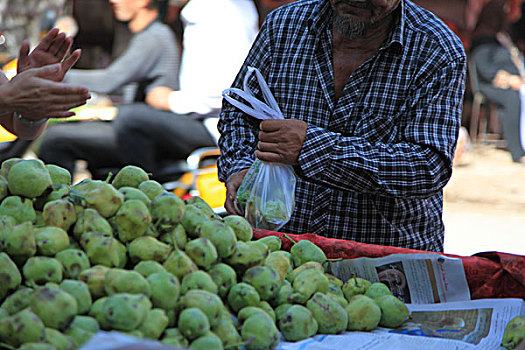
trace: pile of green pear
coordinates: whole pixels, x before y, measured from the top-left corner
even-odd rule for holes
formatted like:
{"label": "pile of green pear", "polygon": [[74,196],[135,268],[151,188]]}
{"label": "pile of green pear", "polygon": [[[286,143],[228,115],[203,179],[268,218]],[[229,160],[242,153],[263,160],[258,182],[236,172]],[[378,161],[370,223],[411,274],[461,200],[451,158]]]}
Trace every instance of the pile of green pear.
{"label": "pile of green pear", "polygon": [[194,349],[274,349],[281,340],[297,341],[319,334],[336,334],[350,330],[369,331],[379,326],[398,327],[410,316],[406,306],[391,294],[385,285],[356,278],[344,282],[325,272],[327,258],[321,249],[308,240],[299,240],[287,251],[281,250],[281,238],[272,235],[254,241],[252,228],[243,217],[234,215],[219,217],[199,196],[183,200],[165,189],[138,166],[126,166],[105,181],[87,179],[73,185],[68,170],[39,161],[14,158],[2,162],[0,173],[0,349],[78,349],[100,330],[121,332],[132,336],[157,340],[166,345]]}

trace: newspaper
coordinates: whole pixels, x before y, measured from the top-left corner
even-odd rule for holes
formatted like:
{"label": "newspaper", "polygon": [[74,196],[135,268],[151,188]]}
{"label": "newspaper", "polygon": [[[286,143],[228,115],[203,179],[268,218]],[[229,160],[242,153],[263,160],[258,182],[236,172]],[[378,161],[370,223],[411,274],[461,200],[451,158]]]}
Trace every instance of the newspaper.
{"label": "newspaper", "polygon": [[407,304],[424,304],[439,303],[455,301],[470,300],[470,293],[461,259],[448,257],[437,254],[427,253],[420,254],[394,254],[381,258],[359,258],[330,262],[327,270],[344,282],[353,277],[360,277],[373,282],[381,282],[387,285],[395,296]]}
{"label": "newspaper", "polygon": [[281,342],[276,350],[318,350],[349,349],[348,344],[352,344],[352,350],[418,350],[422,349],[445,350],[469,350],[473,349],[494,350],[505,349],[500,346],[506,324],[516,316],[525,314],[525,302],[521,299],[482,299],[478,300],[433,304],[411,304],[407,305],[413,316],[398,329],[379,328],[371,332],[348,332],[338,335],[320,335],[298,342]]}

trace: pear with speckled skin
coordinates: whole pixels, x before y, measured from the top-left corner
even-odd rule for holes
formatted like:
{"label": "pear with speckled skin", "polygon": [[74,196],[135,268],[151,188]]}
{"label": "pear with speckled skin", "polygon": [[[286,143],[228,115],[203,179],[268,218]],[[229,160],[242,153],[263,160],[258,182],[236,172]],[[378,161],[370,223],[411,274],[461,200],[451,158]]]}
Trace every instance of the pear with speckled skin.
{"label": "pear with speckled skin", "polygon": [[84,232],[92,232],[109,237],[113,236],[112,229],[108,221],[94,209],[90,208],[85,208],[87,209],[82,210],[78,216],[75,224],[73,230],[74,237],[78,240]]}
{"label": "pear with speckled skin", "polygon": [[318,324],[310,310],[302,305],[293,305],[284,312],[278,324],[284,338],[288,341],[299,341],[310,337],[316,334],[318,330]]}
{"label": "pear with speckled skin", "polygon": [[186,253],[196,265],[206,270],[210,268],[216,262],[218,258],[218,254],[216,249],[211,240],[202,237],[190,241],[186,244],[185,249]]}
{"label": "pear with speckled skin", "polygon": [[208,271],[209,274],[215,283],[218,288],[218,293],[221,298],[225,298],[227,295],[231,287],[232,286],[237,283],[237,276],[235,270],[230,266],[223,263],[219,263],[212,266]]}
{"label": "pear with speckled skin", "polygon": [[48,257],[36,256],[28,259],[24,265],[22,270],[26,285],[31,287],[37,285],[43,285],[49,282],[60,283],[63,277],[62,266],[58,260]]}
{"label": "pear with speckled skin", "polygon": [[105,286],[105,278],[106,274],[109,270],[109,268],[105,266],[101,265],[96,265],[91,267],[80,272],[78,279],[86,283],[91,294],[94,299],[102,297],[106,295]]}
{"label": "pear with speckled skin", "polygon": [[82,235],[80,242],[81,245],[84,249],[92,265],[98,265],[98,264],[110,267],[116,267],[120,266],[120,242],[114,238],[100,235],[91,232],[87,232]]}
{"label": "pear with speckled skin", "polygon": [[392,295],[385,295],[375,299],[377,304],[381,310],[381,319],[379,325],[383,327],[394,328],[401,326],[410,316],[410,312],[405,304],[400,300],[396,297]]}
{"label": "pear with speckled skin", "polygon": [[2,176],[0,174],[0,201],[1,201],[9,195],[8,184],[7,180]]}
{"label": "pear with speckled skin", "polygon": [[376,329],[381,318],[381,310],[374,300],[364,295],[358,294],[353,297],[345,309],[348,316],[348,321],[347,330],[354,331],[370,331]]}
{"label": "pear with speckled skin", "polygon": [[38,254],[51,257],[64,250],[68,248],[70,243],[69,237],[66,231],[60,227],[54,226],[45,226],[47,227],[36,228],[34,232],[37,249]]}
{"label": "pear with speckled skin", "polygon": [[293,302],[303,304],[316,292],[327,293],[329,285],[328,279],[325,274],[317,270],[313,269],[308,269],[298,274],[295,278],[292,284],[294,291],[290,297]]}
{"label": "pear with speckled skin", "polygon": [[231,287],[227,297],[228,304],[233,311],[237,312],[241,309],[247,306],[258,306],[260,302],[260,297],[256,289],[252,286],[244,282],[240,282]]}
{"label": "pear with speckled skin", "polygon": [[17,224],[23,223],[27,221],[34,222],[36,218],[36,214],[34,209],[32,200],[20,196],[16,196],[12,195],[4,198],[0,204],[0,215],[10,216],[14,219]]}
{"label": "pear with speckled skin", "polygon": [[4,300],[10,291],[15,290],[21,283],[21,275],[16,265],[7,254],[2,252],[0,255],[0,301]]}
{"label": "pear with speckled skin", "polygon": [[208,221],[201,223],[197,229],[197,234],[199,237],[208,238],[213,244],[216,248],[217,252],[219,258],[224,259],[230,257],[234,253],[237,240],[236,236],[234,232],[230,226],[221,221],[215,220],[208,220]]}
{"label": "pear with speckled skin", "polygon": [[30,298],[33,292],[33,288],[27,288],[22,286],[7,297],[3,302],[0,307],[2,309],[8,312],[9,315],[12,315],[30,306]]}
{"label": "pear with speckled skin", "polygon": [[88,288],[87,284],[81,281],[75,280],[71,280],[67,279],[60,282],[59,288],[73,296],[77,302],[77,314],[86,314],[90,310],[92,303],[92,298]]}
{"label": "pear with speckled skin", "polygon": [[46,226],[56,226],[61,228],[66,231],[75,223],[77,219],[74,205],[67,200],[57,199],[58,200],[49,201],[44,205],[42,214],[44,222]]}
{"label": "pear with speckled skin", "polygon": [[26,308],[9,317],[0,320],[0,340],[13,346],[17,347],[25,343],[42,341],[45,335],[44,328],[45,328],[44,324],[35,313],[34,313],[28,308]]}
{"label": "pear with speckled skin", "polygon": [[7,177],[10,194],[23,196],[29,198],[34,198],[40,196],[46,189],[52,185],[52,180],[49,172],[42,161],[37,159],[25,159],[15,163],[10,169]]}
{"label": "pear with speckled skin", "polygon": [[187,254],[183,251],[177,249],[170,254],[165,262],[164,261],[163,267],[169,272],[176,276],[180,280],[187,274],[198,270],[197,266]]}
{"label": "pear with speckled skin", "polygon": [[152,305],[150,300],[145,295],[141,294],[118,293],[108,296],[102,308],[103,317],[114,329],[124,331],[131,331],[137,329],[145,319]]}
{"label": "pear with speckled skin", "polygon": [[166,272],[166,271],[163,266],[159,263],[155,261],[140,261],[133,269],[138,272],[143,276],[147,278],[152,274],[160,272]]}
{"label": "pear with speckled skin", "polygon": [[150,200],[152,200],[156,197],[162,193],[163,193],[167,192],[162,185],[158,182],[154,180],[147,180],[142,182],[138,185],[138,189],[140,190],[147,195]]}
{"label": "pear with speckled skin", "polygon": [[110,184],[100,180],[92,180],[90,181],[83,181],[73,186],[72,188],[81,200],[82,203],[85,208],[91,208],[97,210],[103,217],[108,218],[114,215],[123,203],[124,197],[117,189]]}
{"label": "pear with speckled skin", "polygon": [[306,307],[311,311],[313,316],[318,324],[318,333],[327,334],[337,334],[346,330],[348,323],[348,315],[344,308],[327,295],[320,293],[315,293],[313,297],[306,303]]}
{"label": "pear with speckled skin", "polygon": [[257,291],[262,301],[263,300],[269,300],[277,296],[281,283],[279,274],[274,268],[265,266],[255,266],[250,268],[244,273],[243,278],[243,282],[247,283],[253,286]]}
{"label": "pear with speckled skin", "polygon": [[133,199],[142,201],[146,206],[149,206],[151,202],[150,198],[143,192],[140,189],[132,187],[126,186],[125,187],[121,187],[118,191],[123,194],[124,198],[124,201],[131,200]]}
{"label": "pear with speckled skin", "polygon": [[73,320],[69,327],[66,329],[64,333],[74,339],[76,346],[79,347],[85,343],[100,330],[99,325],[95,318],[88,316],[77,316]]}
{"label": "pear with speckled skin", "polygon": [[265,349],[273,349],[278,345],[280,338],[280,334],[273,320],[267,314],[255,314],[248,318],[243,324],[241,330],[241,338],[246,342],[246,350]]}
{"label": "pear with speckled skin", "polygon": [[45,337],[44,341],[49,344],[53,346],[57,350],[73,350],[77,347],[74,340],[72,337],[68,336],[57,330],[52,328],[46,327],[45,330]]}
{"label": "pear with speckled skin", "polygon": [[179,280],[172,274],[165,271],[163,272],[157,272],[152,274],[147,277],[147,280],[150,286],[151,294],[150,298],[154,308],[161,308],[165,310],[172,310],[176,306],[181,290],[181,286]]}
{"label": "pear with speckled skin", "polygon": [[169,255],[172,249],[169,245],[162,242],[153,237],[149,236],[142,236],[135,239],[128,244],[128,250],[129,256],[132,261],[146,261],[151,260],[156,261],[161,263],[165,261]]}
{"label": "pear with speckled skin", "polygon": [[211,293],[205,290],[199,290],[197,289],[188,291],[185,295],[181,297],[177,306],[180,310],[191,307],[196,307],[200,309],[204,312],[208,319],[211,327],[215,327],[215,326],[220,320],[221,311],[223,310],[224,306],[220,297],[213,293]]}
{"label": "pear with speckled skin", "polygon": [[115,188],[119,189],[126,186],[136,188],[144,181],[149,180],[149,176],[144,170],[139,167],[131,165],[128,165],[119,170],[112,182],[112,184]]}
{"label": "pear with speckled skin", "polygon": [[525,315],[521,315],[515,317],[508,322],[505,328],[502,340],[501,345],[507,349],[517,349],[519,346],[519,344],[523,344],[523,339],[525,339]]}
{"label": "pear with speckled skin", "polygon": [[186,210],[184,201],[171,192],[164,192],[153,199],[150,206],[150,210],[152,218],[152,223],[159,233],[163,234],[172,231],[181,221],[184,216],[185,208]]}
{"label": "pear with speckled skin", "polygon": [[74,249],[70,248],[61,251],[56,254],[55,257],[61,263],[63,267],[63,272],[64,278],[71,279],[77,279],[81,272],[89,268],[90,268],[90,263],[88,258],[84,251],[78,249]]}
{"label": "pear with speckled skin", "polygon": [[367,289],[371,286],[371,282],[365,279],[357,277],[353,277],[346,281],[343,286],[342,289],[344,295],[347,300],[350,301],[354,295],[365,294]]}
{"label": "pear with speckled skin", "polygon": [[55,185],[61,184],[70,185],[72,180],[71,173],[66,169],[57,165],[51,164],[46,164],[45,166],[48,171],[52,181],[52,184]]}
{"label": "pear with speckled skin", "polygon": [[151,289],[147,280],[141,274],[136,271],[117,268],[112,268],[105,274],[105,290],[107,295],[111,295],[119,293],[142,294],[149,296],[151,293]]}
{"label": "pear with speckled skin", "polygon": [[265,257],[261,251],[254,246],[250,245],[246,242],[241,241],[237,241],[234,253],[223,261],[228,264],[234,268],[237,272],[242,273],[252,266],[260,265],[264,262]]}
{"label": "pear with speckled skin", "polygon": [[187,291],[195,289],[201,289],[206,290],[212,293],[217,294],[218,290],[217,286],[211,277],[208,273],[202,270],[198,270],[184,276],[181,282],[181,294],[186,294]]}
{"label": "pear with speckled skin", "polygon": [[210,326],[209,321],[206,315],[198,308],[194,307],[190,307],[181,311],[179,315],[178,323],[178,327],[181,332],[184,336],[190,340],[192,340],[204,335],[210,330]]}
{"label": "pear with speckled skin", "polygon": [[133,199],[124,202],[115,215],[114,222],[116,232],[118,232],[119,240],[125,243],[134,240],[135,238],[143,236],[151,223],[151,215],[146,205],[140,200]]}
{"label": "pear with speckled skin", "polygon": [[246,242],[251,241],[253,236],[253,232],[252,228],[248,222],[244,217],[237,215],[230,215],[223,218],[224,222],[230,226],[234,231],[238,240]]}
{"label": "pear with speckled skin", "polygon": [[32,310],[42,321],[47,327],[62,330],[67,328],[77,313],[78,308],[76,299],[68,293],[56,287],[44,286],[46,287],[36,288],[31,297],[30,306]]}
{"label": "pear with speckled skin", "polygon": [[32,343],[27,343],[21,344],[23,345],[19,347],[18,350],[56,350],[52,345],[44,343],[38,343],[30,342]]}
{"label": "pear with speckled skin", "polygon": [[168,317],[165,310],[156,308],[158,309],[151,309],[146,315],[145,319],[139,327],[138,330],[141,331],[144,337],[154,339],[159,339],[161,335],[164,331],[168,325]]}

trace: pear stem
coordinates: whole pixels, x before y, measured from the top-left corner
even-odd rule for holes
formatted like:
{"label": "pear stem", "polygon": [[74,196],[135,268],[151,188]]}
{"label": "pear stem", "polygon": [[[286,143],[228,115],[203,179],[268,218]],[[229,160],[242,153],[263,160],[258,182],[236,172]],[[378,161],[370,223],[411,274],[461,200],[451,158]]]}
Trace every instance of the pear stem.
{"label": "pear stem", "polygon": [[291,242],[295,244],[298,243],[289,236],[285,233],[283,233],[283,236],[287,239],[291,241]]}

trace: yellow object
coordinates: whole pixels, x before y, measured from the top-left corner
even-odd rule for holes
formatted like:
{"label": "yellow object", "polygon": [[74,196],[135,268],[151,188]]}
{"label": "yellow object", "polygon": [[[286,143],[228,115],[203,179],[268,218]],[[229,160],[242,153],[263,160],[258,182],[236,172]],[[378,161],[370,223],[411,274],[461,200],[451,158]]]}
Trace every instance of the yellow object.
{"label": "yellow object", "polygon": [[3,142],[9,142],[13,141],[17,139],[17,137],[11,133],[1,126],[0,127],[0,143]]}
{"label": "yellow object", "polygon": [[226,199],[226,188],[224,184],[218,180],[218,171],[216,166],[212,166],[185,173],[178,180],[178,186],[173,191],[174,194],[183,199],[184,199],[194,196],[199,196],[214,209],[223,207]]}

